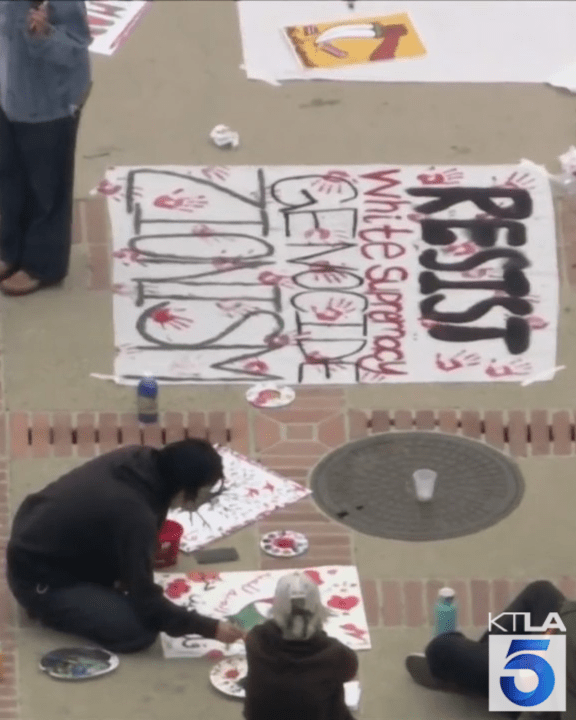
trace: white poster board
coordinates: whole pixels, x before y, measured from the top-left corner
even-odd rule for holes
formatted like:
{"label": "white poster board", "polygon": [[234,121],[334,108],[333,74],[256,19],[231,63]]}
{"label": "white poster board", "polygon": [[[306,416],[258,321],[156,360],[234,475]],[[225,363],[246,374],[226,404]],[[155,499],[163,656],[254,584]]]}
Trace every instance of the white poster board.
{"label": "white poster board", "polygon": [[116,341],[115,375],[120,383],[135,383],[148,371],[162,383],[232,384],[274,380],[292,385],[322,384],[520,381],[556,366],[558,282],[554,209],[548,180],[540,173],[524,166],[423,167],[379,164],[354,166],[117,167],[109,171],[99,190],[108,196],[114,247],[114,321]]}
{"label": "white poster board", "polygon": [[[576,61],[574,46],[574,28],[576,24],[576,3],[559,0],[535,1],[481,0],[455,2],[451,0],[428,0],[397,2],[374,0],[358,0],[353,11],[347,10],[347,3],[339,0],[241,0],[237,4],[243,51],[243,65],[248,78],[276,83],[288,80],[326,79],[343,81],[420,82],[545,83],[556,73]],[[362,17],[391,15],[407,12],[426,49],[426,54],[421,57],[328,69],[306,69],[301,67],[283,36],[285,27],[351,20]]]}

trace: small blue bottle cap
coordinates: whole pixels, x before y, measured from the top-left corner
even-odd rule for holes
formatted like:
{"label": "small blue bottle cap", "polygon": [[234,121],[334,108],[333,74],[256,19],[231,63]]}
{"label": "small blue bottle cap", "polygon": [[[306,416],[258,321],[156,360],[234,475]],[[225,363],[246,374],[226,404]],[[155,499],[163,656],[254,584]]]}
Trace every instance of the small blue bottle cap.
{"label": "small blue bottle cap", "polygon": [[146,396],[153,396],[157,394],[158,390],[158,385],[154,378],[150,377],[143,377],[138,384],[138,394]]}

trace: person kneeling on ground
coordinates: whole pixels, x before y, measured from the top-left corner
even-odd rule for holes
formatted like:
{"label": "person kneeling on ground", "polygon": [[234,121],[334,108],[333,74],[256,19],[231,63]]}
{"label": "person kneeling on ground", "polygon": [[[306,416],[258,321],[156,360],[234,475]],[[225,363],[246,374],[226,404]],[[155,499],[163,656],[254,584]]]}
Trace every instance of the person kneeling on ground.
{"label": "person kneeling on ground", "polygon": [[[488,631],[478,641],[470,640],[459,632],[441,634],[433,639],[426,648],[424,654],[410,654],[406,660],[406,668],[416,683],[431,689],[457,692],[488,697],[489,686]],[[567,600],[553,584],[547,581],[538,581],[530,583],[504,611],[510,613],[530,612],[530,625],[540,627],[544,624],[549,613],[558,612],[566,628],[567,678],[567,700],[565,713],[544,713],[540,715],[528,714],[534,720],[539,716],[548,720],[576,720],[576,602]],[[498,619],[498,623],[508,633],[525,634],[524,617],[516,617],[516,626],[514,631],[512,616],[508,615]],[[493,628],[490,634],[503,634],[498,628]],[[508,715],[517,718],[521,716],[519,712]]]}
{"label": "person kneeling on ground", "polygon": [[322,605],[317,585],[302,573],[292,573],[281,578],[277,585],[271,613],[271,619],[251,629],[246,636],[246,647],[248,668],[244,714],[245,720],[354,720],[345,703],[343,684],[353,679],[357,673],[358,663],[356,653],[336,639],[329,637],[323,629],[323,623],[329,612]]}
{"label": "person kneeling on ground", "polygon": [[154,583],[154,565],[159,531],[174,500],[182,493],[185,507],[194,502],[203,488],[209,488],[223,478],[222,460],[217,451],[205,440],[190,439],[168,445],[161,450],[138,446],[125,447],[100,456],[73,470],[41,490],[26,497],[15,515],[7,551],[7,571],[9,587],[20,605],[47,627],[80,636],[113,652],[128,653],[144,649],[153,644],[160,631],[176,638],[193,633],[229,644],[245,636],[245,632],[228,623],[207,617],[174,604],[164,596],[162,588]]}

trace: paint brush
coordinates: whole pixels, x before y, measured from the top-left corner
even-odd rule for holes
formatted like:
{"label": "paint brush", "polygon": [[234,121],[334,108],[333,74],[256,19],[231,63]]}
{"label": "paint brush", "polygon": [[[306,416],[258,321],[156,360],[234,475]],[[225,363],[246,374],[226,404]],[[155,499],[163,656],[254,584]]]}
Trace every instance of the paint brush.
{"label": "paint brush", "polygon": [[194,513],[197,513],[199,517],[206,526],[208,529],[212,530],[212,528],[211,527],[199,512],[198,509],[193,509],[195,510],[190,511],[191,521],[193,524],[193,517],[192,517]]}

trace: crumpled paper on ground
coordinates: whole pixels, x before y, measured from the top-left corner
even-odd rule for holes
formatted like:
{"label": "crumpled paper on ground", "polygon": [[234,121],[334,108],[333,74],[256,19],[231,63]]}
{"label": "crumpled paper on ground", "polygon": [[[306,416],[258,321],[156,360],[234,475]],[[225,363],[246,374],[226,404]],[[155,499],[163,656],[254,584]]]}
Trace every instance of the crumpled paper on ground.
{"label": "crumpled paper on ground", "polygon": [[219,124],[213,128],[210,134],[210,137],[215,144],[219,147],[225,148],[226,147],[237,148],[239,145],[239,134],[236,132],[231,130],[227,125]]}

